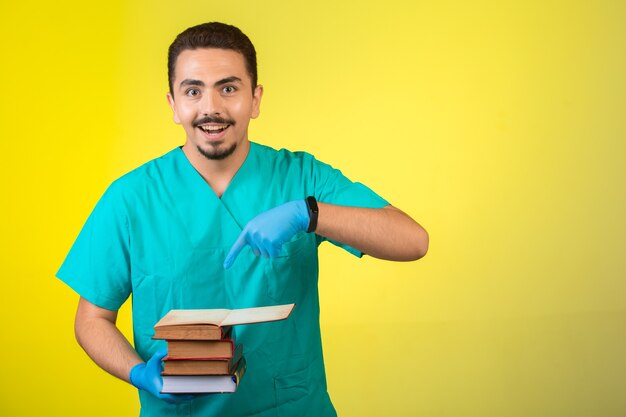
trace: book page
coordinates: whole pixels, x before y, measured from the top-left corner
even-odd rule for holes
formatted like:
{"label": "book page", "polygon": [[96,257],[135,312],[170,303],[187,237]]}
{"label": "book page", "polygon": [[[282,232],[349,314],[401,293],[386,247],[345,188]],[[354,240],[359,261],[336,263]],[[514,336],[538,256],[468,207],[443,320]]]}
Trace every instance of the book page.
{"label": "book page", "polygon": [[231,310],[227,317],[223,321],[220,325],[225,326],[240,324],[258,323],[281,320],[288,317],[295,305],[296,304],[289,304],[285,305],[240,309]]}
{"label": "book page", "polygon": [[229,314],[230,310],[226,309],[193,309],[191,310],[170,310],[160,321],[156,323],[155,327],[173,325],[196,324],[210,324],[220,326],[225,317]]}

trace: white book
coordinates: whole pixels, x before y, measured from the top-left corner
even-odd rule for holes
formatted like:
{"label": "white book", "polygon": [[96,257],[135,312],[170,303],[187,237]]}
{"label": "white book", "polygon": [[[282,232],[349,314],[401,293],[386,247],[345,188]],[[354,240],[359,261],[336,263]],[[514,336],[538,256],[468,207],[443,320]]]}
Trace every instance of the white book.
{"label": "white book", "polygon": [[235,392],[239,383],[245,372],[246,366],[245,358],[241,357],[232,375],[162,375],[163,385],[161,393],[230,393]]}

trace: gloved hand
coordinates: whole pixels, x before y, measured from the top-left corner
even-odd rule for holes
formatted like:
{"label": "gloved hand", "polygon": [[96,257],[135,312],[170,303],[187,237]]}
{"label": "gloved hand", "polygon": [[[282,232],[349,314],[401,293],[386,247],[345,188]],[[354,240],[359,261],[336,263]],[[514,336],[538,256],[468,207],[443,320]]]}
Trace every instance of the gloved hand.
{"label": "gloved hand", "polygon": [[230,250],[224,262],[224,268],[229,268],[233,263],[240,252],[246,245],[250,245],[253,251],[257,256],[260,254],[265,257],[277,257],[280,253],[283,244],[288,241],[295,235],[300,232],[307,230],[310,220],[306,203],[303,199],[288,202],[260,214],[254,218],[247,224]]}
{"label": "gloved hand", "polygon": [[130,380],[132,385],[139,389],[144,390],[165,401],[172,404],[192,400],[196,395],[186,394],[161,394],[163,383],[161,375],[162,367],[161,361],[167,354],[167,349],[161,349],[156,352],[147,363],[141,363],[134,366],[130,372]]}

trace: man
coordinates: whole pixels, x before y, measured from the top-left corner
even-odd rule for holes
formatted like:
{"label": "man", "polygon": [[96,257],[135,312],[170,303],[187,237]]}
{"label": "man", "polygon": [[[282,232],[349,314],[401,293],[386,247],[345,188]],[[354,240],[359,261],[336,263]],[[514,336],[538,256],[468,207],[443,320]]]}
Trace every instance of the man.
{"label": "man", "polygon": [[[186,132],[185,144],[121,177],[110,186],[92,212],[57,275],[81,295],[74,328],[78,342],[100,367],[139,388],[143,416],[172,416],[176,415],[225,416],[331,416],[336,414],[327,394],[319,325],[317,246],[326,239],[360,257],[364,253],[383,259],[406,261],[421,258],[427,251],[428,235],[418,224],[363,185],[351,182],[335,169],[314,159],[310,154],[276,150],[248,141],[248,121],[258,116],[264,87],[257,85],[256,57],[253,45],[238,28],[220,23],[209,23],[186,29],[170,46],[168,60],[170,90],[167,97],[176,121]],[[151,339],[154,324],[173,308],[241,308],[296,303],[296,308],[286,321],[236,327],[237,340],[243,345],[248,368],[236,393],[196,396],[161,394],[161,360],[165,354],[165,342]],[[117,311],[132,292],[133,302],[134,349],[115,325]]]}

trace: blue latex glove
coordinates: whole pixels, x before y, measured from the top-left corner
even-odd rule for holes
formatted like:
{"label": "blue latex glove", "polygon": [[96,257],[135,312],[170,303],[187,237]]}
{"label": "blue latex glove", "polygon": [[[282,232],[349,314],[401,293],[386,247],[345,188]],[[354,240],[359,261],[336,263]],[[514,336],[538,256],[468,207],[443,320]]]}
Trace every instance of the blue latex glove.
{"label": "blue latex glove", "polygon": [[163,383],[161,375],[162,369],[162,365],[161,361],[167,354],[167,349],[161,349],[155,353],[147,363],[141,363],[134,366],[130,372],[130,381],[136,388],[144,390],[165,401],[172,404],[192,400],[196,395],[186,394],[161,394]]}
{"label": "blue latex glove", "polygon": [[224,268],[230,268],[240,252],[246,245],[250,246],[255,254],[273,258],[279,255],[283,244],[300,232],[306,231],[310,220],[306,203],[303,199],[288,202],[260,214],[254,218],[247,224],[230,250],[224,262]]}

